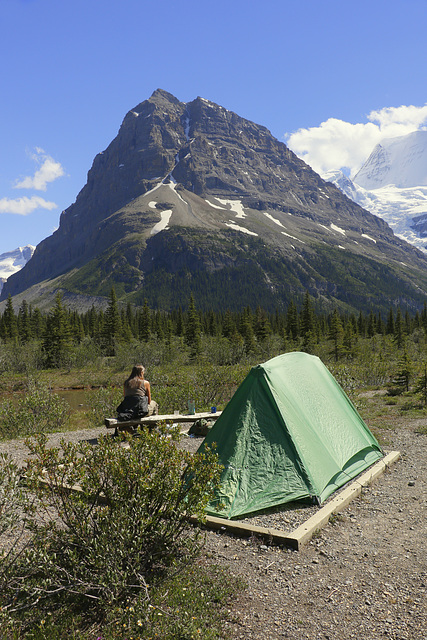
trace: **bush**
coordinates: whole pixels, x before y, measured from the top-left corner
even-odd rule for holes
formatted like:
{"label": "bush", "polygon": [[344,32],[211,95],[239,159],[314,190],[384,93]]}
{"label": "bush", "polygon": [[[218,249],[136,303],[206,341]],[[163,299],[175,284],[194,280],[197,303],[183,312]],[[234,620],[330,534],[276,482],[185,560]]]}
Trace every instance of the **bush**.
{"label": "bush", "polygon": [[181,368],[178,375],[176,369],[170,370],[153,370],[151,382],[152,398],[158,402],[160,409],[160,413],[164,414],[179,410],[186,413],[188,409],[188,400],[195,402],[196,411],[208,411],[212,405],[219,407],[228,402],[237,387],[247,374],[249,367],[242,366],[219,367],[212,365],[194,365],[193,367]]}
{"label": "bush", "polygon": [[[151,594],[168,575],[169,570],[183,568],[199,549],[199,529],[189,525],[189,515],[203,521],[205,508],[219,480],[220,467],[213,453],[191,455],[178,449],[175,442],[179,435],[175,430],[172,434],[143,431],[135,439],[127,439],[125,447],[111,437],[101,437],[96,448],[85,442],[74,444],[61,442],[62,450],[46,448],[46,437],[41,435],[27,443],[34,457],[29,463],[27,475],[30,488],[36,493],[39,505],[37,515],[28,514],[31,523],[32,545],[15,563],[14,575],[0,596],[0,606],[26,610],[24,623],[33,630],[48,614],[53,625],[61,611],[68,611],[70,616],[81,615],[89,623],[105,621],[114,607],[123,608],[133,602],[147,612]],[[69,485],[80,485],[81,491],[69,491]]]}
{"label": "bush", "polygon": [[123,390],[120,388],[112,386],[108,387],[101,387],[98,389],[85,392],[85,404],[89,407],[85,414],[88,419],[91,426],[98,427],[104,424],[104,418],[109,417],[116,417],[116,409],[123,397]]}
{"label": "bush", "polygon": [[42,368],[42,360],[41,345],[39,341],[34,340],[29,343],[22,344],[18,342],[8,342],[1,345],[0,366],[0,373],[9,372],[15,372],[30,375]]}
{"label": "bush", "polygon": [[44,385],[29,378],[27,385],[27,389],[23,396],[15,402],[8,400],[0,404],[0,438],[7,439],[44,432],[61,431],[69,418],[70,408],[67,402]]}

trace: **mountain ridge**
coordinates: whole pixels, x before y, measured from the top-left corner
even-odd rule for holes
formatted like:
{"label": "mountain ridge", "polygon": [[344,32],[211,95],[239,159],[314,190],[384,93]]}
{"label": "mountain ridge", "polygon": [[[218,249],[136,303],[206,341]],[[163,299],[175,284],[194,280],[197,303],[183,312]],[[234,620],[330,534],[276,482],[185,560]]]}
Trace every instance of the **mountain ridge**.
{"label": "mountain ridge", "polygon": [[[185,104],[161,89],[126,114],[118,133],[106,150],[96,155],[85,185],[72,205],[62,213],[58,230],[39,244],[29,264],[7,281],[2,297],[21,295],[30,287],[49,280],[69,295],[107,296],[112,285],[122,300],[140,304],[147,298],[151,307],[168,309],[185,305],[190,292],[204,305],[214,307],[256,305],[259,300],[268,308],[281,307],[308,289],[327,308],[339,305],[350,310],[375,304],[382,308],[401,303],[411,308],[420,308],[427,291],[427,257],[395,236],[387,224],[350,200],[334,185],[325,181],[266,129],[202,97]],[[388,280],[367,291],[369,265]],[[345,261],[352,263],[353,274],[346,273]]]}

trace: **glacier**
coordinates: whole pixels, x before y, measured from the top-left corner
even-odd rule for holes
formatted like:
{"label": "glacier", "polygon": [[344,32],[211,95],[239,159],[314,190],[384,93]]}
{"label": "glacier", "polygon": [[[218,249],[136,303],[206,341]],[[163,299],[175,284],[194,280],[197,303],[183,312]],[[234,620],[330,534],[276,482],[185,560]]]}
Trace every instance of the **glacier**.
{"label": "glacier", "polygon": [[31,245],[27,245],[24,247],[19,247],[12,251],[0,254],[0,293],[4,284],[8,277],[20,270],[31,258],[35,250],[35,246]]}
{"label": "glacier", "polygon": [[340,170],[332,170],[321,175],[323,179],[334,184],[348,197],[365,209],[381,218],[388,223],[396,235],[422,251],[427,253],[427,237],[422,237],[417,230],[416,218],[427,215],[427,131],[416,131],[404,136],[385,139],[377,145],[356,175],[351,179]]}

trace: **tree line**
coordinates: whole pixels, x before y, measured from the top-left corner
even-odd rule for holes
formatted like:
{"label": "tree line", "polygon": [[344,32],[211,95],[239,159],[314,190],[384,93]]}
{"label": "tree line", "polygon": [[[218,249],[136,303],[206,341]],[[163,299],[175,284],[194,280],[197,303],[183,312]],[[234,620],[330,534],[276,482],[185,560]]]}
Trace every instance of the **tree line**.
{"label": "tree line", "polygon": [[329,313],[316,313],[312,297],[306,292],[300,309],[291,299],[286,311],[269,312],[259,306],[255,309],[247,307],[239,311],[202,311],[196,308],[193,296],[189,299],[187,307],[168,312],[151,309],[146,301],[138,308],[131,305],[120,306],[114,289],[112,287],[106,310],[93,307],[89,310],[82,312],[67,309],[59,292],[51,310],[44,313],[24,300],[16,313],[10,295],[0,319],[0,339],[2,343],[15,342],[24,345],[33,341],[41,343],[44,365],[48,367],[59,366],[64,352],[87,339],[97,345],[102,355],[114,355],[118,344],[137,340],[144,342],[154,339],[168,342],[174,337],[181,337],[194,358],[199,353],[203,336],[226,338],[234,344],[240,344],[245,353],[249,353],[271,336],[279,336],[283,343],[283,350],[295,345],[302,350],[311,353],[319,341],[329,339],[333,346],[332,352],[335,360],[351,355],[359,338],[370,338],[376,335],[392,336],[398,348],[404,347],[405,337],[417,330],[427,331],[427,302],[421,312],[410,315],[407,310],[403,313],[399,307],[390,309],[387,317],[383,318],[380,312],[352,314],[343,313],[336,309]]}

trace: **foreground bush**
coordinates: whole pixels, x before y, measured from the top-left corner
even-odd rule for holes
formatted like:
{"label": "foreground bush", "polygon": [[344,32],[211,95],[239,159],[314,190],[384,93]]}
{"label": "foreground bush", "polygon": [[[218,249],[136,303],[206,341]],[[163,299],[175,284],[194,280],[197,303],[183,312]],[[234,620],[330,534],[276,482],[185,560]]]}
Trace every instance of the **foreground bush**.
{"label": "foreground bush", "polygon": [[123,389],[118,387],[110,386],[106,387],[102,386],[98,389],[85,392],[85,403],[88,408],[85,413],[89,423],[89,426],[96,427],[103,425],[105,417],[116,417],[116,409],[123,398]]}
{"label": "foreground bush", "polygon": [[[57,629],[64,615],[80,621],[79,626],[110,625],[112,614],[120,618],[127,606],[138,610],[138,619],[134,622],[141,630],[149,623],[152,593],[158,591],[163,581],[170,578],[170,573],[186,566],[200,548],[199,529],[191,527],[188,519],[191,514],[203,521],[205,508],[219,480],[220,467],[214,454],[192,455],[178,449],[175,442],[179,434],[153,433],[143,430],[137,438],[127,440],[124,447],[112,437],[102,437],[95,448],[86,442],[75,444],[62,443],[63,450],[47,449],[45,436],[40,436],[28,443],[34,458],[29,463],[27,473],[29,487],[38,498],[37,514],[27,513],[32,539],[31,544],[16,561],[0,596],[0,606],[19,622],[23,633],[38,626],[49,616],[49,623]],[[69,491],[68,486],[79,485],[81,491]],[[24,623],[20,617],[25,610]]]}
{"label": "foreground bush", "polygon": [[3,439],[29,435],[42,432],[50,432],[64,430],[70,412],[70,408],[67,402],[59,396],[51,391],[48,386],[37,382],[30,378],[27,384],[27,388],[21,397],[16,401],[7,400],[0,405],[0,438]]}

